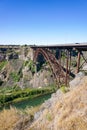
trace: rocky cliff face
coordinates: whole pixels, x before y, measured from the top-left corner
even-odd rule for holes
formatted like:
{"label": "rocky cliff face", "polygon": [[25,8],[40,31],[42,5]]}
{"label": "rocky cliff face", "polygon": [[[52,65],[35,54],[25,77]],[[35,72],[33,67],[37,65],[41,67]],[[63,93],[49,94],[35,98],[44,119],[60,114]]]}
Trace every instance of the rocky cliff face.
{"label": "rocky cliff face", "polygon": [[5,46],[2,48],[0,48],[0,86],[7,87],[9,87],[18,86],[22,88],[29,87],[39,87],[48,86],[48,85],[53,83],[53,78],[50,70],[49,67],[45,67],[48,65],[46,65],[40,68],[38,72],[36,72],[36,67],[34,63],[33,62],[33,50],[28,46],[22,46],[12,47],[14,46],[10,47],[10,46],[5,48]]}

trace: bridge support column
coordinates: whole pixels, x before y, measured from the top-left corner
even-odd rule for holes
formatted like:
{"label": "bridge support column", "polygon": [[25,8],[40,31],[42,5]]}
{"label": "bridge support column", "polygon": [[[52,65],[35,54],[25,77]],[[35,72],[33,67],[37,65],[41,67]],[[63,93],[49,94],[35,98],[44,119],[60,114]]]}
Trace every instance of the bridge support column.
{"label": "bridge support column", "polygon": [[[61,67],[61,50],[59,48],[59,64]],[[59,85],[60,83],[60,74],[59,76]]]}
{"label": "bridge support column", "polygon": [[79,72],[80,60],[80,51],[78,51],[78,55],[77,62],[77,74]]}
{"label": "bridge support column", "polygon": [[68,71],[69,61],[69,51],[67,49],[66,54],[66,70],[65,83],[66,87],[68,84],[68,73],[69,69]]}
{"label": "bridge support column", "polygon": [[35,73],[37,73],[37,62],[35,56],[36,56],[35,53],[36,50],[33,49],[33,60],[35,67]]}
{"label": "bridge support column", "polygon": [[71,50],[69,50],[69,82],[70,80],[70,73],[71,61]]}

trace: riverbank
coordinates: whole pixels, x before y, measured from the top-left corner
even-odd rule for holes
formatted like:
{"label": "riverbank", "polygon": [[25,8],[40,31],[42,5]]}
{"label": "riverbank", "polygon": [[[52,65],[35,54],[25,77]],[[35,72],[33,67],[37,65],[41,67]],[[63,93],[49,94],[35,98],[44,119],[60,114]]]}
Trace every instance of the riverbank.
{"label": "riverbank", "polygon": [[48,95],[56,91],[56,88],[52,87],[48,87],[46,88],[42,88],[34,89],[30,89],[28,88],[23,90],[19,89],[17,91],[16,87],[14,90],[9,89],[9,92],[8,90],[4,92],[3,90],[3,95],[1,92],[0,95],[0,107],[1,109],[5,107],[7,107],[14,104],[24,102],[28,101],[26,100],[31,101],[33,99],[37,100],[35,99],[38,98],[42,96]]}

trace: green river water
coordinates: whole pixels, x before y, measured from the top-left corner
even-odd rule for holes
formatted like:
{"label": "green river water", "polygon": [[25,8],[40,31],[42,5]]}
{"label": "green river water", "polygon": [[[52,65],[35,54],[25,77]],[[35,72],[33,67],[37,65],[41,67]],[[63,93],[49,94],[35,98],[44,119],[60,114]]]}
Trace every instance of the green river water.
{"label": "green river water", "polygon": [[[25,109],[25,108],[33,106],[34,107],[42,104],[43,102],[51,97],[51,94],[45,94],[47,95],[43,95],[32,99],[28,99],[23,101],[12,104],[10,105],[17,108],[18,109]],[[11,107],[9,106],[5,107],[5,108],[9,109]]]}

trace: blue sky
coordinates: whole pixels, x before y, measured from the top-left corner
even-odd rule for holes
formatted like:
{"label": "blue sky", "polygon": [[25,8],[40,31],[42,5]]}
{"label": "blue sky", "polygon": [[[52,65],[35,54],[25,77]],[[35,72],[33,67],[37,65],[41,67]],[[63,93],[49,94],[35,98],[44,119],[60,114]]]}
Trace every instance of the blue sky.
{"label": "blue sky", "polygon": [[0,0],[0,44],[41,44],[45,45],[54,44],[68,43],[81,42],[87,42],[87,0]]}

